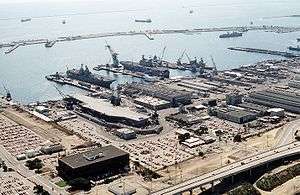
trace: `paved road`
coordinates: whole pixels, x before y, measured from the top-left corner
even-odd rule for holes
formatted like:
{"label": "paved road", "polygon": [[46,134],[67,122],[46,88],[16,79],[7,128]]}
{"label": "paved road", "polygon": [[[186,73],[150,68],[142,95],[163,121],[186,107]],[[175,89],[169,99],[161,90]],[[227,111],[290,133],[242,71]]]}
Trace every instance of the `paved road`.
{"label": "paved road", "polygon": [[151,194],[155,195],[168,195],[179,194],[203,185],[208,184],[221,179],[229,177],[236,174],[250,169],[274,160],[289,156],[296,154],[300,154],[300,142],[295,142],[290,144],[279,147],[275,149],[272,149],[262,153],[251,156],[245,159],[231,164],[218,169],[211,172],[191,179],[181,183],[174,186],[169,187],[153,193]]}
{"label": "paved road", "polygon": [[283,126],[281,130],[280,135],[281,137],[277,143],[276,147],[279,147],[285,145],[294,141],[295,141],[295,137],[294,136],[295,132],[299,129],[300,131],[300,119],[293,121]]}
{"label": "paved road", "polygon": [[47,190],[50,194],[57,195],[63,195],[68,194],[63,190],[61,189],[53,183],[49,181],[45,178],[39,175],[34,173],[34,171],[32,171],[25,167],[21,162],[17,161],[15,157],[10,154],[10,153],[6,151],[4,147],[0,145],[0,158],[2,158],[9,167],[11,167],[17,172],[32,182],[39,185],[42,185],[46,191]]}

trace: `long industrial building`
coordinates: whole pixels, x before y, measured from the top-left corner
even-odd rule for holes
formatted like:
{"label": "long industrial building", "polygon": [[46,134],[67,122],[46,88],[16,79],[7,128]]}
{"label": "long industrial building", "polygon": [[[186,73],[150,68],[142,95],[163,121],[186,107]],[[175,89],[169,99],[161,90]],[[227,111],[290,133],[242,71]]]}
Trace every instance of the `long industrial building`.
{"label": "long industrial building", "polygon": [[84,112],[109,122],[118,123],[122,123],[130,126],[141,127],[145,126],[150,117],[146,115],[130,110],[128,107],[114,106],[108,101],[109,100],[103,99],[95,98],[83,95],[74,95],[73,98],[77,101],[79,101],[79,104]]}
{"label": "long industrial building", "polygon": [[86,152],[68,156],[58,159],[58,165],[57,169],[60,176],[67,178],[89,177],[96,176],[113,175],[126,170],[129,166],[129,154],[111,145],[104,147],[99,147],[92,150]]}
{"label": "long industrial building", "polygon": [[266,90],[264,91],[255,92],[251,94],[250,94],[248,98],[244,99],[248,102],[249,102],[266,106],[271,107],[282,108],[286,110],[287,111],[294,113],[300,113],[300,96],[296,94],[292,93],[270,90]]}
{"label": "long industrial building", "polygon": [[181,90],[177,90],[163,85],[149,85],[133,83],[134,84],[129,84],[124,86],[124,92],[130,95],[131,94],[137,94],[141,93],[145,95],[154,97],[162,99],[171,102],[171,104],[175,106],[181,104],[190,104],[191,102],[192,93],[190,92],[185,91]]}

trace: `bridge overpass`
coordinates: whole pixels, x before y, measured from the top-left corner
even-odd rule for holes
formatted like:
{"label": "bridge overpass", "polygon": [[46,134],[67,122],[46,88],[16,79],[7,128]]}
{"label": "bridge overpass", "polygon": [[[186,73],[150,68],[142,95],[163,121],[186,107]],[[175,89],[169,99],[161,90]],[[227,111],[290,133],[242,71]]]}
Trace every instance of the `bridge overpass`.
{"label": "bridge overpass", "polygon": [[248,158],[233,163],[222,167],[211,172],[193,178],[173,186],[168,187],[164,189],[151,193],[153,195],[169,195],[180,194],[184,192],[192,192],[193,189],[200,187],[207,184],[212,184],[216,181],[226,178],[228,178],[242,172],[249,171],[254,168],[259,166],[273,162],[273,161],[300,154],[300,142],[296,142],[289,144],[273,149],[252,156],[246,157]]}

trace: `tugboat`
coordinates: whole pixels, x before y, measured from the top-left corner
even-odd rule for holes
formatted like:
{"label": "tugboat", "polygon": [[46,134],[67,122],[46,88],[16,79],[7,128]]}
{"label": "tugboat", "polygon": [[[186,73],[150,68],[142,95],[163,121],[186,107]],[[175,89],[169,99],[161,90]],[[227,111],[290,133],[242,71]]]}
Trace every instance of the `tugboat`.
{"label": "tugboat", "polygon": [[227,32],[226,34],[222,34],[218,37],[221,38],[229,38],[236,37],[240,37],[244,34],[243,33],[237,32],[233,32],[231,33]]}
{"label": "tugboat", "polygon": [[111,82],[112,84],[115,80],[110,78],[101,76],[97,74],[94,74],[90,72],[87,66],[86,65],[84,70],[83,65],[84,64],[81,64],[81,67],[78,71],[77,69],[67,70],[66,74],[68,78],[69,78],[84,82],[100,86],[101,87],[110,88]]}
{"label": "tugboat", "polygon": [[289,46],[288,49],[292,51],[300,51],[300,49],[299,44],[297,47]]}

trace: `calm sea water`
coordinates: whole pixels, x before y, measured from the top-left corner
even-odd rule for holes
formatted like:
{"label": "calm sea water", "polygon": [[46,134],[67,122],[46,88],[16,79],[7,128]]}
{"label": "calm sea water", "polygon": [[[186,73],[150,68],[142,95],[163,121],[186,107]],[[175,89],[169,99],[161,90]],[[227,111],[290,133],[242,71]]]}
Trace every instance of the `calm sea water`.
{"label": "calm sea water", "polygon": [[[94,2],[27,3],[23,4],[0,4],[0,42],[6,42],[16,40],[40,38],[55,38],[61,36],[106,32],[154,29],[186,29],[206,27],[215,27],[248,25],[252,21],[256,25],[271,25],[300,26],[300,18],[294,17],[288,17],[267,19],[264,17],[284,16],[288,15],[299,14],[300,6],[300,0],[181,0],[105,0]],[[59,43],[52,48],[46,48],[42,45],[22,47],[7,55],[4,54],[5,48],[0,49],[0,82],[7,86],[16,100],[25,103],[60,98],[52,83],[44,79],[45,75],[58,71],[63,73],[66,69],[66,64],[69,68],[79,67],[82,62],[91,68],[96,65],[110,62],[109,52],[104,48],[105,40],[119,53],[120,60],[139,60],[142,54],[149,56],[156,54],[161,55],[162,50],[166,46],[165,60],[175,61],[185,49],[191,57],[202,57],[209,63],[212,54],[219,69],[228,69],[262,60],[277,58],[272,56],[229,51],[225,48],[232,46],[239,46],[263,48],[279,50],[286,50],[287,45],[296,45],[296,38],[300,36],[299,32],[294,33],[280,34],[261,32],[247,32],[243,37],[223,40],[218,38],[220,33],[205,33],[193,35],[176,34],[170,35],[160,35],[154,36],[155,41],[150,41],[144,36],[115,37]],[[117,78],[120,83],[135,81],[137,80],[132,78],[110,74],[108,75]],[[58,86],[66,93],[73,93],[82,91],[66,86]],[[135,23],[133,19],[144,19],[151,18],[153,23]],[[20,18],[32,17],[32,22],[21,23]],[[172,71],[172,75],[181,75],[181,72]],[[62,25],[62,20],[66,20],[66,24]],[[1,86],[0,93],[4,93]],[[106,71],[100,73],[106,75]],[[190,10],[194,11],[191,15]]]}

